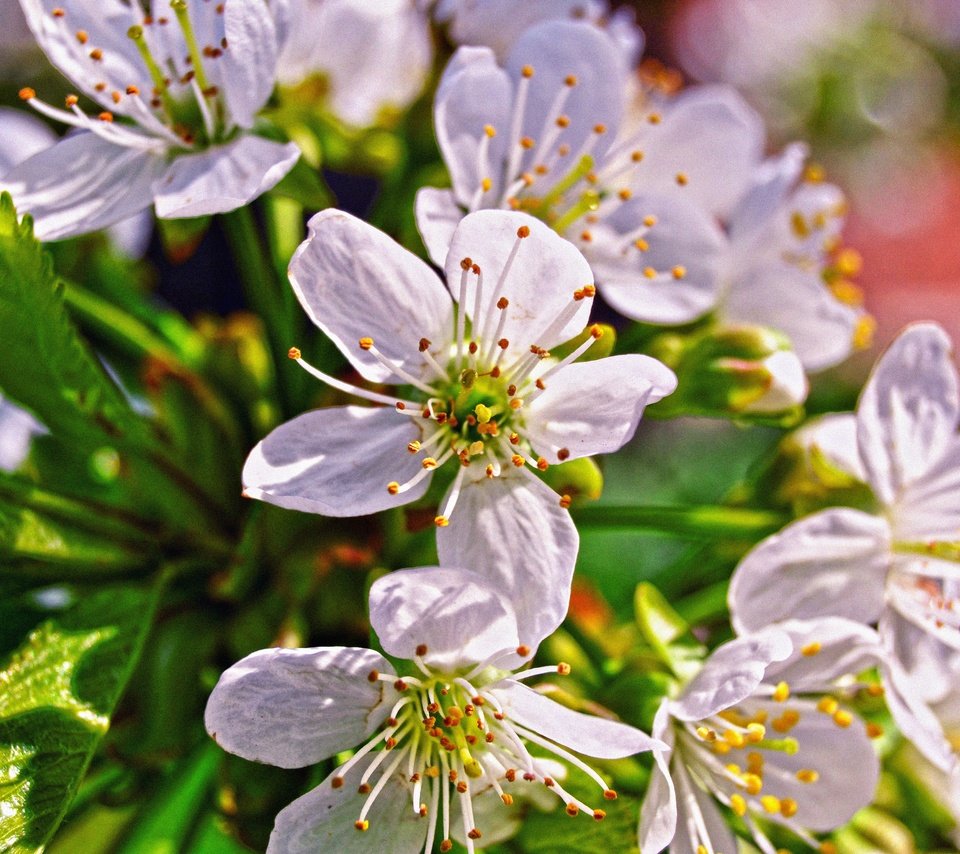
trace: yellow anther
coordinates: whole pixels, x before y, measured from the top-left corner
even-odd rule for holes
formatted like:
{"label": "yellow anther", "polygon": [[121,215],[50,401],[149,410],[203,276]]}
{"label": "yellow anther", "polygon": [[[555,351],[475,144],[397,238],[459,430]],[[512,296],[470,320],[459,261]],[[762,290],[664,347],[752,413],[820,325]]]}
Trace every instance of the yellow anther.
{"label": "yellow anther", "polygon": [[421,464],[424,469],[431,469],[436,468],[437,462],[435,458],[431,457],[425,457]]}
{"label": "yellow anther", "polygon": [[884,734],[884,730],[882,726],[874,722],[868,722],[866,725],[866,732],[869,738],[874,739],[879,738]]}
{"label": "yellow anther", "polygon": [[407,448],[408,452],[412,453],[416,453],[420,450],[421,446],[421,441],[415,440],[408,443]]}
{"label": "yellow anther", "polygon": [[657,272],[655,268],[647,266],[643,271],[643,275],[648,279],[653,279],[657,277]]}
{"label": "yellow anther", "polygon": [[797,802],[791,798],[783,798],[780,803],[780,814],[785,818],[790,818],[797,814],[798,808]]}
{"label": "yellow anther", "polygon": [[765,795],[760,798],[761,805],[766,812],[772,814],[778,814],[781,810],[781,803],[780,799],[772,795]]}
{"label": "yellow anther", "polygon": [[642,161],[644,156],[644,152],[640,150],[634,150],[631,154],[631,162],[638,163]]}
{"label": "yellow anther", "polygon": [[841,728],[847,728],[853,723],[853,717],[851,713],[844,709],[838,709],[833,715],[833,720],[836,725]]}
{"label": "yellow anther", "polygon": [[596,134],[601,135],[606,133],[607,129],[606,125],[601,123],[597,123],[593,128],[593,132]]}
{"label": "yellow anther", "polygon": [[832,715],[839,709],[839,703],[835,698],[828,696],[824,696],[817,702],[817,709],[824,714]]}
{"label": "yellow anther", "polygon": [[517,454],[511,456],[511,461],[514,466],[519,468],[523,466],[525,461],[523,457]]}
{"label": "yellow anther", "polygon": [[514,398],[509,401],[509,405],[511,409],[516,410],[520,409],[523,405],[523,400],[520,398]]}
{"label": "yellow anther", "polygon": [[575,803],[571,802],[566,805],[565,810],[566,814],[571,817],[576,817],[579,813],[579,808]]}
{"label": "yellow anther", "polygon": [[492,180],[488,177],[484,177],[481,182],[481,187],[484,192],[489,192],[492,187]]}
{"label": "yellow anther", "polygon": [[819,847],[819,851],[823,854],[837,854],[837,848],[835,844],[829,841],[822,841]]}
{"label": "yellow anther", "polygon": [[713,752],[722,756],[730,752],[732,746],[725,741],[718,741],[712,744],[712,748]]}
{"label": "yellow anther", "polygon": [[658,113],[655,112],[648,115],[647,119],[650,124],[655,125],[659,124],[662,120],[662,116]]}
{"label": "yellow anther", "polygon": [[439,515],[435,517],[434,522],[437,527],[447,527],[449,524],[449,519],[445,516]]}
{"label": "yellow anther", "polygon": [[301,350],[296,347],[291,347],[288,351],[288,357],[292,360],[297,360],[301,359],[302,355]]}
{"label": "yellow anther", "polygon": [[807,165],[804,171],[803,179],[807,182],[812,183],[821,183],[825,178],[825,170],[818,164],[811,163]]}
{"label": "yellow anther", "polygon": [[364,832],[369,829],[369,820],[358,820],[354,823],[354,827],[359,831]]}
{"label": "yellow anther", "polygon": [[564,509],[569,509],[572,503],[572,499],[570,495],[565,494],[560,497],[559,506]]}
{"label": "yellow anther", "polygon": [[567,75],[564,80],[565,85],[569,87],[576,86],[578,82],[578,78],[574,75]]}
{"label": "yellow anther", "polygon": [[520,139],[520,144],[523,148],[528,150],[533,148],[535,145],[535,140],[529,136],[525,136]]}
{"label": "yellow anther", "polygon": [[628,188],[624,188],[618,191],[618,196],[622,201],[626,201],[630,199],[632,195],[632,191]]}
{"label": "yellow anther", "polygon": [[775,702],[784,702],[790,697],[790,691],[788,683],[784,681],[780,681],[776,686],[773,692],[772,697]]}
{"label": "yellow anther", "polygon": [[709,854],[708,850],[703,844],[698,845],[696,850],[696,854]]}
{"label": "yellow anther", "polygon": [[671,272],[674,279],[679,280],[685,278],[687,272],[686,267],[679,265],[673,267]]}
{"label": "yellow anther", "polygon": [[398,494],[400,484],[394,480],[387,485],[387,490],[389,494],[394,495]]}
{"label": "yellow anther", "polygon": [[65,99],[65,104],[69,109],[77,105],[79,101],[79,97],[74,94],[68,94]]}
{"label": "yellow anther", "polygon": [[[517,237],[523,239],[529,237],[530,233],[530,229],[529,226],[524,225],[517,228]],[[509,304],[506,298],[501,297],[496,306],[501,309],[505,309]]]}
{"label": "yellow anther", "polygon": [[738,793],[734,793],[730,799],[730,805],[732,810],[737,816],[742,817],[747,813],[747,804],[745,799]]}
{"label": "yellow anther", "polygon": [[511,794],[506,793],[502,793],[501,798],[502,802],[507,806],[512,806],[514,800]]}
{"label": "yellow anther", "polygon": [[559,115],[556,120],[556,124],[558,127],[565,128],[569,126],[570,120],[569,116],[563,115]]}
{"label": "yellow anther", "polygon": [[717,733],[712,729],[705,726],[700,726],[695,729],[697,734],[703,741],[714,742],[717,740]]}
{"label": "yellow anther", "polygon": [[534,75],[534,68],[530,65],[524,65],[521,70],[522,76],[528,79]]}
{"label": "yellow anther", "polygon": [[801,648],[802,656],[811,657],[816,655],[821,651],[822,647],[821,643],[817,642],[811,642]]}
{"label": "yellow anther", "polygon": [[725,766],[727,771],[739,777],[742,773],[742,769],[738,764],[734,763],[730,763]]}
{"label": "yellow anther", "polygon": [[852,339],[853,345],[855,349],[865,349],[871,346],[876,328],[876,322],[872,316],[868,315],[860,317],[855,328]]}
{"label": "yellow anther", "polygon": [[810,227],[803,215],[800,211],[793,211],[790,217],[790,226],[795,236],[801,239],[808,237],[810,233]]}
{"label": "yellow anther", "polygon": [[641,251],[646,251],[649,249],[649,245],[647,241],[639,237],[634,244],[637,249]]}
{"label": "yellow anther", "polygon": [[680,186],[685,186],[689,183],[689,179],[686,173],[680,172],[676,174],[675,179],[676,183]]}
{"label": "yellow anther", "polygon": [[733,747],[739,748],[744,746],[745,742],[745,739],[742,733],[737,730],[729,729],[724,732],[723,737],[725,741]]}
{"label": "yellow anther", "polygon": [[643,218],[642,223],[645,227],[650,228],[656,225],[658,221],[656,215],[647,215]]}
{"label": "yellow anther", "polygon": [[606,812],[601,809],[594,809],[593,816],[594,820],[598,821],[602,821],[606,816]]}
{"label": "yellow anther", "polygon": [[763,781],[761,775],[748,773],[743,776],[742,780],[746,790],[750,795],[755,796],[761,792],[763,785]]}
{"label": "yellow anther", "polygon": [[836,265],[841,274],[845,276],[855,276],[861,272],[862,266],[862,257],[858,251],[849,247],[843,249],[838,256],[836,261]]}
{"label": "yellow anther", "polygon": [[564,662],[559,662],[557,665],[557,673],[560,675],[565,676],[569,675],[571,671],[571,667],[568,663]]}
{"label": "yellow anther", "polygon": [[361,349],[365,351],[369,351],[374,345],[374,340],[369,337],[364,337],[359,339],[359,345]]}
{"label": "yellow anther", "polygon": [[475,407],[474,412],[479,423],[485,424],[491,420],[493,414],[489,407],[481,403]]}
{"label": "yellow anther", "polygon": [[487,123],[484,127],[484,131],[487,137],[492,138],[496,136],[496,130],[493,125]]}
{"label": "yellow anther", "polygon": [[536,464],[539,471],[545,471],[549,468],[549,463],[544,457],[539,457]]}
{"label": "yellow anther", "polygon": [[765,737],[766,733],[766,729],[763,724],[751,722],[747,726],[747,741],[754,744],[762,741]]}
{"label": "yellow anther", "polygon": [[801,783],[810,784],[817,782],[819,779],[819,774],[816,770],[810,769],[801,769],[796,772],[796,777]]}
{"label": "yellow anther", "polygon": [[782,715],[771,722],[772,729],[781,734],[787,733],[800,721],[800,713],[792,709],[786,709]]}
{"label": "yellow anther", "polygon": [[84,30],[78,30],[76,33],[76,37],[77,41],[81,44],[86,44],[89,38],[88,33]]}

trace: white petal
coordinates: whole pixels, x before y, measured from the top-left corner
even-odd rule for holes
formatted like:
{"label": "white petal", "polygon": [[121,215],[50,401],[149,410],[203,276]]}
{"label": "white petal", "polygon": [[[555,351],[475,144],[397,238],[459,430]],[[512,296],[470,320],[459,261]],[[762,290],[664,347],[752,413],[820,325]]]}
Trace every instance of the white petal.
{"label": "white petal", "polygon": [[112,226],[109,231],[110,238],[114,246],[130,258],[138,259],[143,257],[147,250],[153,232],[154,218],[150,211],[142,211],[142,212],[119,222]]}
{"label": "white petal", "polygon": [[3,107],[0,111],[0,179],[14,166],[37,153],[50,147],[56,143],[57,137],[46,124],[30,114],[19,110]]}
{"label": "white petal", "polygon": [[897,555],[887,586],[887,599],[890,606],[941,643],[960,651],[960,623],[955,608],[957,593],[960,588],[960,563],[931,557]]}
{"label": "white petal", "polygon": [[881,618],[880,631],[889,654],[884,671],[885,701],[898,727],[906,738],[936,766],[951,774],[958,767],[958,758],[944,732],[944,726],[932,709],[930,704],[939,701],[957,684],[956,671],[951,667],[949,655],[952,651],[891,608]]}
{"label": "white petal", "polygon": [[778,260],[765,260],[745,270],[741,268],[735,272],[721,310],[724,320],[731,323],[750,323],[777,329],[789,337],[794,349],[807,370],[816,372],[838,364],[854,351],[854,333],[864,312],[838,301],[825,285],[818,271],[802,269],[797,265]]}
{"label": "white petal", "polygon": [[[669,769],[669,755],[663,751],[653,751],[654,764],[645,796],[641,808],[638,832],[638,844],[641,854],[658,854],[670,844],[676,832],[678,811],[675,787]],[[672,727],[669,712],[669,701],[665,697],[657,711],[652,728],[652,736],[664,741],[673,749]]]}
{"label": "white petal", "polygon": [[[800,712],[800,720],[790,732],[790,737],[796,739],[799,749],[792,755],[784,751],[764,751],[763,792],[782,799],[791,797],[799,805],[794,823],[814,831],[827,831],[846,823],[856,811],[866,806],[873,800],[879,775],[879,761],[863,724],[856,718],[848,728],[838,727],[830,715],[819,712],[812,701],[791,701],[788,706]],[[795,774],[802,769],[816,770],[820,776],[815,783],[802,783]],[[783,711],[783,705],[771,702],[764,705],[772,717]]]}
{"label": "white petal", "polygon": [[244,206],[277,184],[294,166],[300,155],[299,149],[294,143],[283,144],[251,135],[243,135],[235,141],[198,154],[181,155],[174,160],[153,186],[157,215],[161,218],[186,218],[228,212]]}
{"label": "white petal", "polygon": [[904,487],[899,501],[892,515],[896,539],[900,541],[925,542],[940,540],[957,541],[960,537],[960,501],[955,500],[960,491],[960,437],[952,437],[943,455],[933,462],[928,472]]}
{"label": "white petal", "polygon": [[389,852],[393,854],[420,854],[424,844],[429,822],[436,821],[436,816],[420,817],[412,808],[410,785],[400,773],[395,773],[379,794],[367,817],[369,829],[362,833],[354,827],[366,798],[357,792],[360,778],[374,757],[365,757],[350,770],[342,787],[334,789],[330,783],[336,775],[336,770],[313,790],[297,799],[278,814],[268,843],[267,854],[314,854],[334,851],[338,854],[369,854],[373,852]]}
{"label": "white petal", "polygon": [[678,699],[671,704],[671,715],[682,720],[701,720],[733,706],[751,695],[763,679],[767,667],[773,662],[782,661],[790,655],[793,647],[789,635],[775,628],[769,629],[730,641],[716,649],[709,657],[700,671],[688,684]]}
{"label": "white petal", "polygon": [[765,161],[755,172],[749,189],[732,215],[730,221],[731,240],[741,246],[753,244],[777,215],[801,175],[808,152],[807,146],[802,143],[795,143],[786,147],[782,153]]}
{"label": "white petal", "polygon": [[[855,676],[877,664],[883,657],[879,634],[871,628],[841,617],[825,617],[809,620],[788,620],[776,625],[792,639],[793,651],[789,657],[779,662],[771,663],[767,668],[764,680],[767,684],[775,684],[782,680],[788,683],[793,693],[816,690],[825,683],[837,681],[846,676]],[[817,651],[811,655],[811,644],[817,644]]]}
{"label": "white petal", "polygon": [[893,342],[878,361],[861,395],[857,410],[859,447],[862,459],[870,477],[870,482],[879,498],[889,506],[905,487],[927,474],[954,439],[960,408],[957,373],[952,358],[952,346],[948,335],[936,324],[922,323],[908,326]]}
{"label": "white petal", "polygon": [[30,213],[34,217],[36,235],[42,240],[55,240],[86,233],[110,226],[148,207],[152,198],[151,183],[163,163],[160,159],[145,151],[117,146],[87,131],[70,136],[14,167],[0,182],[0,188],[10,192],[20,214]]}
{"label": "white petal", "polygon": [[0,395],[0,471],[12,472],[23,463],[29,453],[32,437],[46,433],[46,428],[25,410]]}
{"label": "white petal", "polygon": [[422,437],[418,420],[386,408],[345,406],[327,408],[306,413],[276,428],[252,450],[244,466],[242,477],[246,495],[283,507],[330,516],[353,516],[369,514],[417,500],[427,490],[430,475],[404,493],[391,496],[386,487],[392,481],[402,484],[421,471],[420,459],[407,451],[406,444]]}
{"label": "white petal", "polygon": [[[88,0],[73,0],[66,9],[66,14],[61,18],[53,16],[53,10],[64,5],[56,0],[21,0],[21,5],[30,28],[48,58],[63,74],[87,95],[111,111],[119,113],[127,112],[124,103],[114,104],[111,95],[114,90],[124,92],[130,84],[138,85],[148,79],[135,43],[126,36],[130,26],[142,20],[124,0],[106,0],[95,2]],[[82,46],[76,36],[80,30],[88,33],[88,42]],[[100,49],[102,53],[100,60],[94,60],[89,53],[94,49]],[[97,83],[106,83],[105,88],[97,89]]]}
{"label": "white petal", "polygon": [[506,471],[500,477],[466,481],[448,526],[437,530],[437,546],[441,565],[469,568],[486,577],[512,604],[517,616],[521,642],[535,650],[541,641],[558,627],[566,615],[579,538],[568,512],[559,506],[559,497],[538,478]]}
{"label": "white petal", "polygon": [[427,652],[422,658],[432,667],[448,672],[482,662],[495,653],[519,646],[517,620],[508,599],[496,591],[484,577],[466,569],[430,567],[393,572],[375,581],[370,590],[370,621],[385,651],[395,657],[409,660],[414,659],[418,645],[427,645]]}
{"label": "white petal", "polygon": [[[481,318],[486,316],[488,306],[505,297],[510,300],[502,335],[512,343],[508,354],[525,352],[532,343],[547,348],[568,340],[582,331],[588,319],[592,300],[582,299],[574,316],[554,334],[547,337],[542,336],[561,311],[571,304],[574,292],[594,282],[588,262],[577,249],[540,221],[524,214],[491,210],[484,210],[469,215],[460,222],[453,237],[445,266],[447,282],[454,298],[458,299],[462,260],[468,257],[481,268],[484,278],[483,299],[480,306]],[[520,240],[516,257],[502,286],[498,287],[499,279],[518,237],[518,228],[529,227],[529,236]],[[466,291],[467,314],[472,317],[477,276],[470,274]]]}
{"label": "white petal", "polygon": [[325,209],[310,219],[308,236],[295,253],[290,265],[290,278],[296,295],[313,322],[329,336],[354,366],[368,381],[398,384],[404,381],[357,344],[362,337],[372,337],[376,347],[385,357],[418,377],[424,371],[424,362],[418,347],[422,337],[432,341],[432,350],[445,354],[452,335],[452,301],[435,273],[426,264],[377,229],[344,212]]}
{"label": "white petal", "polygon": [[[699,854],[699,846],[705,842],[715,854],[724,854],[740,851],[737,840],[724,819],[714,799],[706,793],[691,779],[691,775],[682,761],[682,757],[678,754],[673,763],[674,777],[678,790],[678,815],[675,835],[670,847],[670,854]],[[701,824],[706,831],[707,840],[703,840],[699,830]],[[699,821],[695,820],[694,812],[700,815]]]}
{"label": "white petal", "polygon": [[838,508],[824,511],[793,523],[754,547],[739,564],[732,577],[728,598],[733,622],[738,631],[756,629],[775,621],[793,617],[798,619],[834,615],[868,623],[875,621],[883,608],[885,579],[890,560],[889,530],[885,520],[852,509]]}
{"label": "white petal", "polygon": [[[505,66],[515,81],[520,80],[522,67],[529,66],[534,69],[527,96],[522,133],[538,141],[546,123],[556,118],[550,112],[558,93],[564,90],[566,77],[572,75],[579,81],[569,92],[562,109],[571,121],[556,143],[569,145],[571,152],[569,166],[576,166],[576,154],[593,134],[595,125],[603,125],[608,129],[594,149],[596,160],[602,161],[603,152],[609,147],[622,120],[624,108],[624,87],[628,70],[612,37],[598,28],[582,21],[553,20],[526,29],[511,50]],[[518,174],[547,159],[550,152],[536,147],[524,153]],[[511,181],[519,175],[510,175]]]}
{"label": "white petal", "polygon": [[397,696],[392,686],[383,681],[369,682],[368,675],[373,671],[393,674],[392,668],[382,656],[368,649],[334,647],[299,649],[274,648],[256,651],[224,671],[210,696],[205,713],[205,728],[223,749],[247,759],[286,768],[308,766],[358,744],[374,733],[387,717]]}
{"label": "white petal", "polygon": [[557,451],[566,447],[570,459],[616,451],[632,438],[645,407],[673,392],[677,381],[672,371],[655,359],[640,355],[619,355],[588,362],[570,364],[547,379],[545,390],[529,405],[524,433],[536,451],[552,463],[558,462]]}
{"label": "white petal", "polygon": [[506,718],[582,755],[607,759],[621,758],[654,749],[666,749],[666,745],[635,728],[623,723],[574,711],[521,683],[507,679],[492,690],[503,707]]}
{"label": "white petal", "polygon": [[[679,192],[710,214],[724,218],[746,189],[763,153],[764,129],[761,118],[733,87],[718,85],[690,86],[668,103],[658,124],[645,123],[649,110],[644,110],[642,133],[637,146],[645,152],[642,164],[635,172],[634,191],[653,193]],[[681,172],[688,177],[686,185],[678,189],[675,176]]]}
{"label": "white petal", "polygon": [[815,452],[823,456],[829,464],[865,484],[867,476],[859,456],[856,435],[856,417],[851,413],[835,413],[821,416],[810,420],[792,434],[790,441],[798,444],[809,452]]}
{"label": "white petal", "polygon": [[224,29],[228,47],[218,61],[223,67],[224,96],[233,122],[241,128],[253,127],[255,115],[266,102],[274,88],[276,66],[279,49],[276,24],[265,0],[244,0],[241,2],[225,3]]}
{"label": "white petal", "polygon": [[[605,299],[619,312],[630,318],[652,323],[679,324],[690,322],[711,309],[719,298],[726,245],[726,239],[713,219],[691,202],[675,196],[635,195],[590,229],[592,240],[585,248]],[[656,223],[643,237],[649,248],[642,251],[637,248],[633,236],[648,215],[656,216]],[[664,280],[650,281],[646,274],[649,270],[666,275]],[[683,274],[680,279],[673,276],[673,269],[683,267]]]}
{"label": "white petal", "polygon": [[[438,144],[449,171],[456,201],[467,206],[485,178],[490,178],[492,183],[489,198],[498,198],[502,188],[502,173],[495,165],[501,163],[508,142],[510,110],[514,95],[514,87],[507,72],[499,68],[491,51],[486,48],[467,47],[458,49],[444,71],[435,96],[434,119]],[[481,141],[484,137],[486,125],[491,125],[498,134],[488,141],[487,170],[480,163]]]}
{"label": "white petal", "polygon": [[777,413],[801,405],[806,399],[809,388],[804,368],[796,353],[791,350],[777,350],[759,362],[768,373],[769,384],[761,395],[746,405],[743,411],[757,413]]}
{"label": "white petal", "polygon": [[415,202],[415,214],[417,227],[431,260],[440,268],[444,265],[455,230],[465,213],[457,203],[451,190],[423,187],[417,192]]}

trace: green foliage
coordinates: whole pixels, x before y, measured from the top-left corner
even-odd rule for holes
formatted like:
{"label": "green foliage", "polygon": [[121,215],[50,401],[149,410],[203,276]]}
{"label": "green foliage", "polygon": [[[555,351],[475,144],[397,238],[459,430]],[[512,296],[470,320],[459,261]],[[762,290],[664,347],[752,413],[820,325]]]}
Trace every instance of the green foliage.
{"label": "green foliage", "polygon": [[21,621],[23,608],[32,608],[37,615],[47,614],[9,654],[0,673],[0,765],[4,770],[0,791],[0,847],[15,854],[41,850],[65,814],[94,750],[109,727],[110,717],[145,640],[159,588],[102,586],[95,590],[50,588],[43,597],[30,593],[5,597],[1,608],[4,648],[10,649],[10,628]]}
{"label": "green foliage", "polygon": [[77,336],[64,307],[62,286],[58,285],[51,261],[33,235],[29,218],[20,223],[9,194],[0,195],[0,338],[4,343],[4,357],[0,362],[0,387],[6,395],[33,411],[50,429],[85,444],[107,440],[118,442],[145,441],[145,427],[92,354]]}

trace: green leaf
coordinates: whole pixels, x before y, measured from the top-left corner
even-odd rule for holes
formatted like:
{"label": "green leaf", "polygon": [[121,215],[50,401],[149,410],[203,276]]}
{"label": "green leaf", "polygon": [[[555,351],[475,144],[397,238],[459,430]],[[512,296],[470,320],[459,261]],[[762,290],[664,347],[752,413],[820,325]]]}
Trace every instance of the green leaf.
{"label": "green leaf", "polygon": [[[126,586],[105,587],[92,591],[74,591],[61,587],[48,591],[56,594],[47,606],[49,618],[34,627],[6,659],[0,672],[0,837],[0,850],[17,854],[40,851],[63,818],[96,747],[109,726],[110,717],[141,650],[155,610],[160,587],[158,582],[153,588]],[[23,608],[37,606],[37,596],[5,597],[0,610],[0,621]]]}
{"label": "green leaf", "polygon": [[6,395],[33,411],[52,431],[66,435],[86,445],[103,440],[104,435],[115,442],[145,438],[145,427],[89,350],[77,336],[65,310],[61,287],[57,282],[50,258],[33,235],[31,221],[27,217],[20,225],[10,195],[5,193],[0,198],[0,339],[5,349],[0,365],[0,387]]}

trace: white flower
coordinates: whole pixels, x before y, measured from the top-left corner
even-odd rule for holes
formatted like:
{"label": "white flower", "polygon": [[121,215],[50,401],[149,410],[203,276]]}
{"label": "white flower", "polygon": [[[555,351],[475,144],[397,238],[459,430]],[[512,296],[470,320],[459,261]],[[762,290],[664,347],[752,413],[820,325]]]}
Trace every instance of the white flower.
{"label": "white flower", "polygon": [[[529,28],[514,45],[502,68],[489,48],[459,48],[445,70],[436,94],[434,114],[438,141],[452,180],[452,190],[424,188],[417,194],[417,224],[434,261],[443,261],[454,228],[464,212],[487,208],[514,208],[536,215],[580,247],[595,270],[601,288],[625,278],[641,300],[644,293],[675,289],[679,282],[691,282],[682,320],[664,316],[662,322],[680,322],[706,312],[715,302],[715,264],[724,242],[713,216],[735,200],[718,176],[733,190],[746,184],[763,147],[763,133],[758,118],[731,89],[709,86],[683,93],[662,109],[647,101],[640,122],[626,116],[627,70],[609,35],[585,22],[551,21]],[[706,210],[684,197],[703,201]]]}
{"label": "white flower", "polygon": [[457,808],[468,852],[485,831],[474,822],[473,799],[490,789],[511,804],[503,782],[521,779],[545,786],[563,801],[569,814],[604,818],[603,810],[568,793],[550,773],[551,764],[539,758],[542,750],[565,762],[597,783],[597,801],[617,797],[601,776],[571,752],[599,758],[619,758],[664,745],[628,725],[575,712],[524,685],[523,680],[549,673],[568,673],[566,664],[518,671],[531,658],[543,635],[519,622],[509,601],[469,570],[428,568],[393,573],[375,582],[370,593],[371,623],[386,653],[406,663],[396,671],[379,653],[359,648],[274,649],[257,651],[226,671],[209,699],[205,719],[207,730],[223,748],[246,758],[289,768],[310,765],[356,745],[363,745],[320,785],[279,813],[268,849],[270,853],[315,851],[416,853],[451,849],[451,817]]}
{"label": "white flower", "polygon": [[673,852],[709,854],[739,850],[718,802],[744,821],[757,845],[767,854],[776,851],[756,821],[757,817],[783,824],[814,848],[819,847],[810,832],[827,831],[847,822],[857,810],[871,802],[880,773],[868,730],[843,704],[859,690],[873,691],[877,687],[850,680],[876,662],[879,641],[871,630],[840,618],[815,621],[794,621],[731,641],[715,650],[676,700],[665,699],[657,713],[653,734],[673,747],[670,757],[655,752],[656,765],[641,812],[638,843],[642,854],[654,854],[668,847]]}
{"label": "white flower", "polygon": [[367,381],[408,387],[405,396],[370,391],[329,377],[304,362],[298,349],[290,352],[308,371],[333,387],[381,406],[337,406],[306,413],[276,429],[252,451],[242,472],[246,495],[286,507],[333,516],[365,515],[414,501],[424,495],[434,472],[446,465],[456,473],[436,518],[441,564],[470,566],[499,579],[524,614],[526,608],[552,630],[564,616],[578,538],[566,509],[570,498],[558,496],[531,472],[565,460],[615,451],[632,437],[645,406],[669,394],[677,383],[673,373],[651,357],[624,354],[576,364],[601,331],[593,326],[581,344],[559,360],[549,352],[585,329],[594,292],[589,267],[577,249],[536,220],[521,214],[485,210],[464,219],[454,235],[445,268],[449,291],[429,266],[374,228],[342,212],[327,209],[310,220],[309,235],[291,260],[290,278],[302,306]]}
{"label": "white flower", "polygon": [[[733,577],[729,597],[734,624],[740,630],[751,630],[786,617],[807,618],[832,613],[864,623],[876,622],[893,657],[895,681],[901,668],[912,670],[908,657],[920,632],[948,647],[960,650],[960,621],[957,594],[960,523],[960,441],[956,431],[960,414],[960,394],[948,336],[938,325],[926,323],[907,327],[879,360],[861,395],[855,416],[830,419],[828,458],[871,486],[877,504],[875,512],[840,507],[825,510],[794,522],[753,549],[740,564]],[[927,754],[948,768],[954,761],[937,731]]]}
{"label": "white flower", "polygon": [[428,19],[411,0],[379,0],[375,4],[365,0],[291,0],[289,17],[293,24],[278,61],[278,78],[282,84],[295,85],[315,74],[323,76],[331,109],[342,120],[356,126],[372,125],[384,109],[404,107],[417,97],[423,89],[432,64],[433,48]]}
{"label": "white flower", "polygon": [[633,67],[638,60],[644,41],[643,33],[636,25],[633,13],[626,6],[612,11],[607,0],[528,0],[521,4],[508,0],[439,0],[433,14],[438,21],[449,25],[448,33],[454,44],[490,47],[501,61],[505,59],[513,45],[527,29],[546,20],[567,19],[582,20],[604,28],[614,40],[628,66]]}
{"label": "white flower", "polygon": [[38,99],[32,89],[21,90],[21,97],[44,115],[82,130],[20,164],[0,182],[13,196],[19,211],[33,215],[38,236],[45,240],[67,237],[110,226],[153,204],[160,218],[190,217],[229,211],[244,205],[275,185],[292,167],[300,154],[296,146],[270,141],[251,133],[256,115],[272,92],[283,21],[278,3],[277,20],[265,0],[227,0],[223,3],[178,0],[154,2],[146,15],[139,5],[113,0],[71,0],[58,7],[53,0],[21,0],[29,25],[48,57],[101,110],[96,116],[82,112],[76,95],[68,95],[65,109],[55,108]]}

